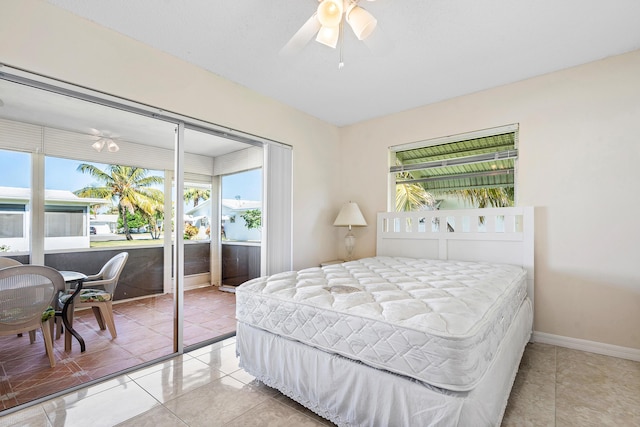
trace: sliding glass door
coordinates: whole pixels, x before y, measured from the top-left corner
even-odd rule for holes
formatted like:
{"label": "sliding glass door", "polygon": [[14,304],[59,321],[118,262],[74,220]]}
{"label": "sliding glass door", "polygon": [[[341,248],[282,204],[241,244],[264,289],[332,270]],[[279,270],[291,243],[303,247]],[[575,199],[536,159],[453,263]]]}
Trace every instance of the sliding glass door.
{"label": "sliding glass door", "polygon": [[223,198],[220,192],[221,176],[245,170],[261,171],[264,159],[262,143],[237,137],[229,140],[200,125],[187,125],[178,117],[160,117],[156,112],[107,99],[102,100],[70,89],[43,90],[39,81],[3,73],[0,79],[0,91],[4,105],[0,112],[0,166],[4,172],[0,182],[0,255],[27,264],[46,265],[56,269],[94,275],[115,256],[125,251],[129,255],[111,296],[115,333],[104,327],[91,309],[76,310],[72,325],[87,344],[84,352],[75,338],[65,347],[64,335],[53,344],[57,366],[51,369],[46,361],[42,339],[38,332],[32,346],[28,336],[0,336],[0,368],[10,393],[1,394],[0,412],[22,404],[105,378],[235,332],[235,294],[219,290],[222,283]]}

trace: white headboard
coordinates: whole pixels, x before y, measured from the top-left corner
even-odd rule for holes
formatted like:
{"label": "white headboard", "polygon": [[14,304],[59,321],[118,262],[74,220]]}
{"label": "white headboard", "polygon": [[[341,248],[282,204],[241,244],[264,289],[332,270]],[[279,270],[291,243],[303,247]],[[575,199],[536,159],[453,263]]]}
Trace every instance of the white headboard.
{"label": "white headboard", "polygon": [[401,256],[418,258],[447,259],[490,262],[520,265],[526,269],[528,294],[532,302],[534,301],[534,207],[514,207],[512,208],[487,208],[483,209],[422,211],[412,212],[387,212],[378,214],[377,223],[377,256]]}

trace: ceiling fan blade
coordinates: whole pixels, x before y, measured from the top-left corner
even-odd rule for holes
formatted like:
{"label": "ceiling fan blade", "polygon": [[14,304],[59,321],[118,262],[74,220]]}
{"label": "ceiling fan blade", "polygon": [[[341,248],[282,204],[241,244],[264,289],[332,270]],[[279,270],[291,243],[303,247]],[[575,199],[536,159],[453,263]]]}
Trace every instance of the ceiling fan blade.
{"label": "ceiling fan blade", "polygon": [[391,52],[394,48],[394,44],[390,38],[386,34],[379,25],[371,35],[362,41],[372,53],[376,56],[385,56]]}
{"label": "ceiling fan blade", "polygon": [[299,53],[316,34],[321,29],[321,25],[317,18],[317,15],[314,13],[293,36],[281,50],[280,53],[281,56],[290,56]]}

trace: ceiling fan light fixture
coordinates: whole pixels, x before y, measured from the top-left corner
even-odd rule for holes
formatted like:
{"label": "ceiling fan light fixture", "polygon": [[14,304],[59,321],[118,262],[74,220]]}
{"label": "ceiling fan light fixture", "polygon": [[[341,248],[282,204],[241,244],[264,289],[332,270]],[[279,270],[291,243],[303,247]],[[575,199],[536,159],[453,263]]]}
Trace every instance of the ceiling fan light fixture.
{"label": "ceiling fan light fixture", "polygon": [[107,144],[108,151],[113,153],[119,151],[120,148],[119,147],[113,140],[109,140]]}
{"label": "ceiling fan light fixture", "polygon": [[350,25],[357,38],[362,41],[369,37],[376,28],[377,20],[368,12],[357,5],[360,0],[317,0],[318,4],[315,13],[306,21],[281,50],[280,54],[284,56],[300,50],[315,36],[316,41],[335,49],[340,44],[340,53],[339,68],[343,68],[344,27],[345,21]]}
{"label": "ceiling fan light fixture", "polygon": [[323,27],[337,27],[342,19],[342,17],[344,10],[343,0],[324,0],[318,5],[317,12],[317,20],[321,23]]}
{"label": "ceiling fan light fixture", "polygon": [[363,40],[370,36],[377,26],[377,20],[369,12],[353,3],[346,12],[346,19],[359,40]]}
{"label": "ceiling fan light fixture", "polygon": [[104,139],[101,138],[92,144],[92,146],[97,152],[101,152],[103,149],[106,143]]}
{"label": "ceiling fan light fixture", "polygon": [[340,30],[339,32],[339,27],[330,27],[322,26],[317,35],[316,40],[318,42],[335,49],[337,45],[339,38]]}

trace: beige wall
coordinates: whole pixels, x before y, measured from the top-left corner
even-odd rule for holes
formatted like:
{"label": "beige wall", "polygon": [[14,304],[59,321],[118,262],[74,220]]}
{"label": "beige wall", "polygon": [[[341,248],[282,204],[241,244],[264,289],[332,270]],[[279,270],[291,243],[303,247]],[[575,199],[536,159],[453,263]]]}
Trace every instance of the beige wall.
{"label": "beige wall", "polygon": [[[638,192],[640,176],[640,50],[628,54],[427,106],[341,129],[343,165],[341,172],[344,179],[343,199],[353,199],[359,203],[369,223],[373,224],[376,212],[386,210],[387,148],[393,145],[515,123],[520,123],[520,156],[517,179],[518,204],[536,206],[536,283],[535,330],[551,334],[640,349],[640,229],[638,222],[640,203]],[[372,255],[375,250],[375,227],[358,228],[357,256]]]}
{"label": "beige wall", "polygon": [[330,226],[341,204],[349,199],[358,202],[371,226],[357,229],[356,256],[374,255],[375,247],[375,212],[386,210],[387,148],[393,145],[514,123],[520,123],[520,158],[518,176],[518,204],[536,206],[536,312],[535,327],[537,331],[640,349],[640,251],[637,242],[640,232],[634,221],[640,209],[636,186],[640,181],[640,78],[640,51],[340,129],[313,118],[190,65],[51,6],[36,0],[0,0],[0,62],[211,122],[287,143],[294,147],[294,268],[301,268],[334,258],[341,251],[343,231]]}
{"label": "beige wall", "polygon": [[335,257],[337,231],[331,224],[341,204],[331,189],[338,187],[338,178],[334,171],[335,161],[338,157],[339,129],[189,64],[43,2],[35,0],[0,0],[0,63],[26,70],[210,122],[282,142],[293,146],[294,176],[294,225],[294,268],[306,267]]}

